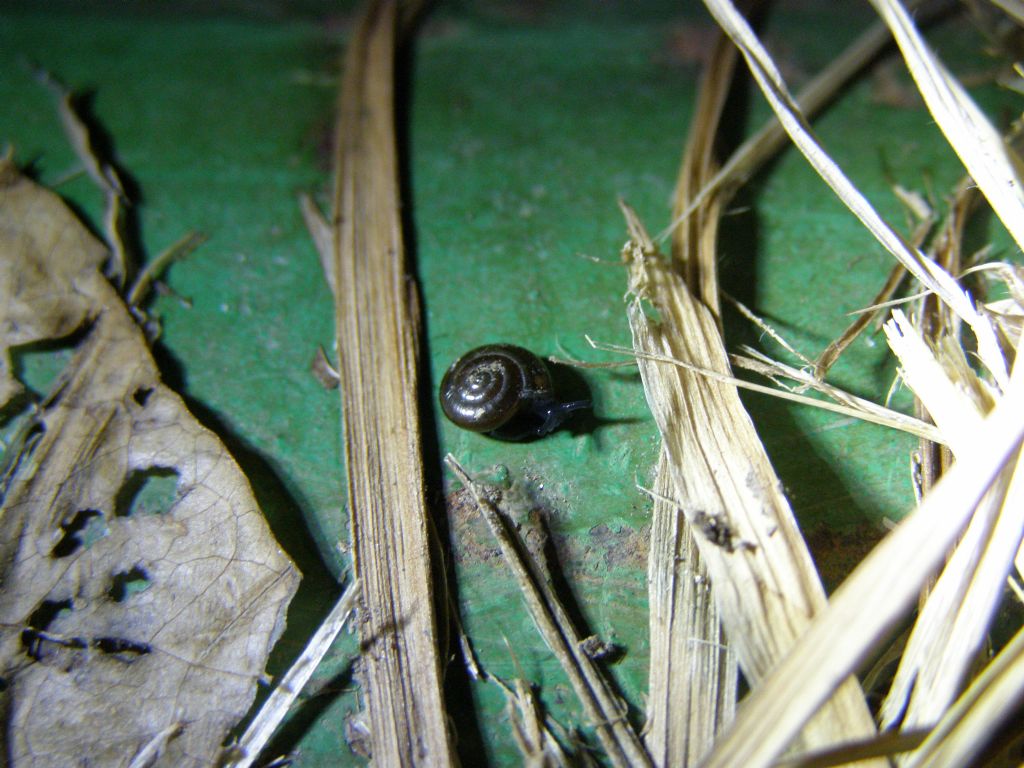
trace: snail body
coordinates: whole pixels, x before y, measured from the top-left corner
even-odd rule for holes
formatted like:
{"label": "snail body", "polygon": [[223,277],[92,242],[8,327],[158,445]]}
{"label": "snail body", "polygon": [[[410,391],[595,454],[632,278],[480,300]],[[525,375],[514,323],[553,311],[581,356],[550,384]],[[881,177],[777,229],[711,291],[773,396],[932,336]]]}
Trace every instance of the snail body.
{"label": "snail body", "polygon": [[496,344],[477,347],[456,360],[443,376],[440,389],[441,407],[447,418],[462,428],[507,440],[520,440],[547,434],[560,426],[572,412],[591,406],[589,401],[560,402],[556,397],[550,372],[542,360],[527,349],[513,345]]}

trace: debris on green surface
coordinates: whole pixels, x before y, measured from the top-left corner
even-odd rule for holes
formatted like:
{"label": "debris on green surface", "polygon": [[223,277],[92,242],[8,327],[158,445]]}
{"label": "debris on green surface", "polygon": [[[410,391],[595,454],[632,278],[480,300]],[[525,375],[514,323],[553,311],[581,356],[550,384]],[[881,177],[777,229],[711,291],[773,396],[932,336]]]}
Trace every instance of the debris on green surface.
{"label": "debris on green surface", "polygon": [[[149,243],[174,243],[192,227],[209,235],[200,254],[158,282],[146,312],[162,329],[154,354],[162,372],[202,422],[220,436],[247,475],[271,529],[305,576],[270,664],[275,674],[287,668],[332,606],[350,558],[337,400],[308,371],[319,346],[333,359],[332,299],[295,202],[298,194],[323,187],[337,74],[338,41],[347,39],[352,16],[309,1],[298,18],[273,1],[242,9],[229,2],[204,3],[202,16],[149,3],[135,15],[113,15],[68,5],[13,4],[0,13],[0,140],[10,142],[26,172],[70,200],[89,222],[103,221],[103,207],[63,135],[48,94],[33,81],[26,58],[94,91],[87,105],[108,129],[108,139],[143,196],[137,223]],[[427,358],[423,377],[437,384],[450,360],[480,343],[515,342],[548,356],[620,359],[590,350],[584,335],[622,347],[630,338],[622,301],[626,277],[616,258],[625,237],[616,198],[627,198],[646,222],[667,222],[681,138],[692,111],[699,67],[717,31],[704,11],[655,2],[638,14],[612,3],[508,4],[496,1],[438,9],[422,28],[401,73],[410,86],[401,105],[407,165],[403,191],[412,261],[422,292]],[[566,749],[590,749],[597,742],[566,678],[543,644],[464,489],[445,481],[440,457],[451,451],[475,478],[486,478],[547,525],[546,554],[560,566],[559,587],[577,625],[622,649],[600,665],[627,704],[632,725],[642,725],[649,658],[646,578],[651,503],[638,486],[651,487],[660,444],[635,371],[587,369],[566,373],[570,387],[590,390],[595,419],[533,443],[509,445],[457,430],[426,408],[426,482],[461,623],[479,670],[533,686],[509,715],[507,690],[475,681],[453,636],[445,690],[463,764],[520,765],[522,744],[538,750],[553,733]],[[722,217],[719,254],[722,286],[813,361],[874,298],[892,266],[889,259],[795,151],[786,150],[753,178]],[[850,418],[746,393],[743,398],[828,588],[834,588],[915,499],[907,461],[917,439]],[[963,174],[903,69],[888,64],[864,72],[814,124],[814,134],[887,221],[903,222],[905,198],[892,193],[893,181],[926,198],[957,188]],[[344,634],[334,644],[265,754],[290,755],[297,766],[362,764],[365,744],[351,664],[359,642]],[[765,17],[764,36],[789,84],[804,82],[875,18],[863,3],[780,3]],[[959,20],[929,31],[929,38],[989,116],[1020,105],[991,79],[976,35]],[[869,326],[847,346],[828,374],[843,391],[883,402],[897,371],[880,331]],[[37,344],[15,349],[11,370],[35,399],[42,399],[75,351]],[[750,343],[764,354],[801,366],[728,305],[721,314],[730,352]],[[761,99],[737,97],[723,144],[737,143],[770,113]],[[1001,258],[1013,245],[998,223],[981,215],[965,230],[965,252],[988,246]],[[154,591],[130,568],[114,590],[130,601]],[[103,527],[84,517],[67,544],[102,542]],[[904,389],[888,405],[909,414],[911,397]],[[143,508],[164,509],[166,498],[138,496]],[[4,439],[19,442],[13,422],[3,422]]]}

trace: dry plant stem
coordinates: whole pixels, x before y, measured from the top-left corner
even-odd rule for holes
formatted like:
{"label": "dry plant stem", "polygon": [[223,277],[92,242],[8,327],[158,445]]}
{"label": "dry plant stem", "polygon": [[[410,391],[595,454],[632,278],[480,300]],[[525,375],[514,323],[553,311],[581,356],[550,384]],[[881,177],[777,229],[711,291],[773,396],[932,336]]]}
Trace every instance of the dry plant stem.
{"label": "dry plant stem", "polygon": [[[961,250],[964,228],[973,202],[977,197],[973,180],[968,177],[963,180],[956,192],[951,209],[939,232],[932,249],[938,264],[950,274],[958,275],[961,265]],[[945,339],[959,339],[960,325],[953,314],[942,304],[934,294],[926,293],[918,301],[917,323],[925,338],[934,345]],[[952,454],[948,448],[925,439],[920,439],[913,475],[915,494],[919,501],[933,487],[952,461]],[[914,411],[919,418],[930,420],[927,410],[919,397],[915,396]],[[932,585],[926,585],[922,592],[919,602],[922,608]]]}
{"label": "dry plant stem", "polygon": [[959,699],[946,713],[904,768],[964,768],[972,764],[979,753],[1005,721],[1019,711],[1024,694],[1024,630],[1020,630]]}
{"label": "dry plant stem", "polygon": [[510,646],[508,650],[514,661],[518,677],[511,685],[499,677],[489,674],[482,670],[476,660],[469,639],[460,625],[458,631],[461,654],[471,679],[496,684],[505,695],[513,736],[527,764],[542,766],[567,766],[571,764],[570,757],[562,748],[551,727],[554,723],[545,716],[530,687],[522,678],[522,671]]}
{"label": "dry plant stem", "polygon": [[123,288],[133,264],[126,237],[128,210],[131,206],[116,168],[97,150],[88,126],[83,121],[76,110],[73,93],[44,70],[39,70],[36,74],[37,79],[51,90],[57,100],[58,110],[64,130],[77,157],[90,177],[103,192],[105,198],[104,227],[106,234],[106,242],[111,251],[107,272],[118,287]]}
{"label": "dry plant stem", "polygon": [[750,321],[761,331],[795,357],[805,366],[813,367],[813,363],[766,322],[733,296],[723,293],[723,297],[744,317]]}
{"label": "dry plant stem", "polygon": [[507,699],[507,713],[512,726],[513,737],[523,757],[523,765],[527,768],[551,768],[571,765],[571,761],[546,726],[543,715],[530,687],[520,678],[516,678],[514,687],[504,688]]}
{"label": "dry plant stem", "polygon": [[329,234],[321,222],[314,223],[313,238],[319,247],[330,246],[328,275],[335,295],[342,416],[355,577],[362,582],[359,629],[363,648],[361,685],[369,721],[373,759],[377,765],[448,765],[454,762],[443,701],[429,550],[428,513],[425,503],[419,414],[417,410],[419,319],[414,285],[406,272],[400,215],[394,105],[394,68],[398,9],[394,1],[370,5],[347,49],[339,107],[334,194]]}
{"label": "dry plant stem", "polygon": [[731,362],[736,366],[776,380],[786,378],[798,383],[798,388],[811,388],[832,399],[834,403],[824,402],[818,399],[798,395],[787,390],[776,390],[776,396],[845,414],[861,420],[900,430],[940,444],[945,444],[946,438],[933,424],[885,407],[845,391],[818,379],[807,370],[795,368],[771,359],[754,349],[745,346],[741,347],[749,356],[730,355]]}
{"label": "dry plant stem", "polygon": [[299,656],[279,682],[237,743],[228,750],[229,758],[223,765],[233,768],[249,768],[258,757],[315,671],[354,609],[359,593],[359,582],[354,580],[345,590]]}
{"label": "dry plant stem", "polygon": [[[631,237],[623,251],[637,295],[628,312],[646,397],[661,433],[667,469],[687,522],[694,530],[694,540],[709,573],[720,620],[748,681],[755,688],[790,648],[810,620],[827,603],[823,589],[780,485],[735,388],[676,366],[642,359],[643,354],[665,355],[728,376],[730,372],[718,316],[717,233],[719,214],[729,191],[706,195],[695,209],[690,205],[714,174],[713,148],[735,56],[721,39],[706,77],[686,148],[673,207],[677,220],[687,210],[693,211],[673,237],[670,264],[653,252],[643,226],[628,208],[624,208]],[[874,735],[874,725],[857,682],[851,678],[803,729],[801,745],[813,748]],[[651,322],[641,307],[642,298],[650,300],[660,314],[660,323]]]}
{"label": "dry plant stem", "polygon": [[991,4],[1001,9],[1019,25],[1024,27],[1024,3],[1020,0],[988,0]]}
{"label": "dry plant stem", "polygon": [[[1024,487],[1011,466],[1005,468],[978,506],[971,521],[922,608],[881,713],[882,723],[931,727],[954,700],[985,645],[989,624],[998,606],[1024,531]],[[932,349],[898,309],[885,329],[890,345],[901,361],[906,380],[950,441],[949,446],[959,460],[975,450],[985,406],[964,393],[970,391],[970,382],[958,377],[973,375],[954,363],[964,355],[961,349],[939,344],[933,360]]]}
{"label": "dry plant stem", "polygon": [[774,361],[768,363],[738,356],[731,356],[731,360],[739,366],[772,377],[783,375],[819,389],[824,393],[836,398],[841,402],[830,402],[782,389],[758,384],[665,355],[640,352],[626,347],[597,342],[587,338],[594,349],[625,354],[640,359],[671,364],[714,381],[871,422],[941,443],[945,440],[941,433],[933,425],[877,405],[815,380],[811,377],[798,376],[792,369]]}
{"label": "dry plant stem", "polygon": [[[740,49],[757,83],[788,134],[812,166],[878,241],[926,287],[936,292],[944,302],[972,328],[977,340],[979,358],[1001,388],[1007,386],[1008,374],[991,322],[977,311],[972,301],[948,274],[918,250],[909,246],[900,235],[882,219],[869,202],[853,185],[838,166],[824,151],[810,130],[806,120],[788,91],[777,68],[748,24],[729,0],[703,0],[717,21]],[[975,107],[971,115],[973,122],[980,127],[984,119]],[[1019,220],[1024,221],[1024,211]]]}
{"label": "dry plant stem", "polygon": [[126,303],[133,308],[137,308],[146,299],[150,289],[154,282],[173,262],[184,258],[204,243],[207,238],[205,234],[191,231],[148,262],[138,274],[126,294]]}
{"label": "dry plant stem", "polygon": [[884,327],[888,343],[901,363],[901,376],[921,399],[948,444],[955,453],[966,453],[974,448],[976,432],[984,414],[992,408],[993,401],[984,385],[967,365],[963,351],[958,345],[932,346],[923,339],[902,311],[893,310],[891,319]]}
{"label": "dry plant stem", "polygon": [[[715,170],[714,145],[735,70],[737,53],[726,37],[719,32],[714,50],[702,74],[694,116],[687,139],[673,199],[673,218],[678,218],[710,180]],[[715,258],[715,246],[722,202],[729,194],[715,194],[707,197],[673,233],[670,255],[681,271],[686,285],[720,322],[720,301]],[[704,256],[710,246],[710,259]]]}
{"label": "dry plant stem", "polygon": [[1005,397],[980,427],[975,450],[959,459],[927,498],[875,548],[833,595],[829,604],[765,681],[754,689],[738,711],[735,723],[719,741],[704,768],[756,768],[769,765],[846,676],[860,668],[915,603],[919,589],[942,563],[949,548],[961,534],[977,504],[996,475],[1018,449],[1024,433],[1024,375],[1013,379]]}
{"label": "dry plant stem", "polygon": [[[554,733],[557,724],[543,713],[542,706],[538,703],[529,684],[518,676],[512,685],[498,677],[483,673],[473,660],[470,672],[474,679],[496,684],[506,697],[507,709],[513,729],[513,736],[525,760],[547,767],[576,765],[563,748]],[[522,672],[513,652],[513,659],[516,663],[517,674]]]}
{"label": "dry plant stem", "polygon": [[553,590],[541,564],[535,562],[514,527],[483,493],[450,453],[445,459],[446,464],[472,495],[479,511],[489,526],[521,591],[528,610],[544,640],[563,668],[612,765],[634,768],[651,765],[651,761],[636,733],[626,719],[626,705],[611,692],[598,668],[580,647],[582,641]]}
{"label": "dry plant stem", "polygon": [[897,263],[891,270],[886,280],[870,303],[876,309],[858,314],[857,318],[845,329],[843,333],[826,348],[815,361],[814,372],[815,379],[824,380],[829,370],[835,363],[843,352],[877,316],[882,310],[877,305],[887,301],[893,296],[906,274],[905,268]]}
{"label": "dry plant stem", "polygon": [[[933,248],[937,256],[936,261],[950,274],[960,274],[962,244],[965,226],[979,196],[973,181],[968,177],[962,180],[956,191],[949,214],[943,224]],[[916,318],[924,336],[929,342],[936,343],[942,338],[957,339],[962,329],[956,317],[931,293],[922,296]],[[948,448],[922,438],[919,444],[919,492],[922,497],[936,484],[940,476],[950,465],[952,456]],[[915,396],[915,413],[920,418],[928,418],[926,409],[919,398]],[[922,604],[926,596],[923,592]]]}
{"label": "dry plant stem", "polygon": [[936,723],[958,695],[986,646],[991,621],[1000,603],[1007,578],[1024,531],[1024,487],[1019,476],[1010,481],[1011,466],[1001,473],[978,505],[971,522],[925,602],[912,631],[894,681],[880,713],[884,726],[891,726],[898,720],[902,728],[930,727]]}
{"label": "dry plant stem", "polygon": [[699,555],[693,530],[687,524],[679,507],[664,497],[675,492],[664,449],[660,456],[655,485],[648,573],[650,616],[650,663],[645,742],[655,764],[662,766],[695,765],[709,750],[718,731],[734,714],[737,683],[737,665],[735,656],[726,644],[706,569]]}
{"label": "dry plant stem", "polygon": [[[630,284],[638,295],[628,311],[645,394],[661,434],[674,490],[671,496],[681,501],[687,522],[696,530],[695,541],[709,573],[721,622],[747,678],[755,688],[796,640],[809,621],[826,603],[824,590],[772,468],[735,388],[679,367],[643,359],[643,355],[662,355],[727,376],[731,374],[718,320],[717,224],[725,193],[707,195],[674,238],[671,265],[657,255],[642,225],[629,208],[624,207],[631,238],[623,250],[623,260],[630,265]],[[730,58],[720,44],[716,57],[724,74],[709,73],[685,153],[673,209],[685,212],[713,174],[713,142],[727,86]],[[858,685],[851,678],[804,728],[802,746],[816,747],[873,735],[876,731]],[[662,320],[654,324],[642,310],[641,297],[652,301]],[[673,269],[682,264],[686,282]]]}
{"label": "dry plant stem", "polygon": [[[825,594],[785,498],[736,390],[675,366],[639,360],[646,395],[670,457],[675,491],[689,522],[698,528],[697,543],[708,569],[723,624],[745,675],[755,689],[789,650],[814,615],[825,607]],[[715,323],[707,309],[695,301],[675,275],[664,273],[655,278],[661,284],[654,295],[665,326],[651,324],[636,301],[629,309],[635,347],[641,352],[672,355],[720,371],[727,370],[726,355]],[[857,683],[851,679],[841,685],[836,695],[805,728],[801,745],[809,749],[874,734],[872,721]]]}
{"label": "dry plant stem", "polygon": [[[880,217],[821,148],[786,89],[778,72],[747,24],[728,0],[705,0],[711,12],[740,47],[757,82],[788,133],[813,166],[874,235],[923,284],[934,292],[962,319],[970,325],[977,339],[979,356],[1000,389],[1021,385],[1011,381],[990,321],[976,310],[973,302],[940,266],[901,239]],[[1001,138],[993,139],[994,131],[957,83],[924,47],[910,20],[898,3],[875,2],[893,31],[932,112],[969,169],[975,175],[1001,218],[1013,213],[1015,225],[1006,222],[1011,231],[1020,226],[1021,194],[1012,159],[1005,150]],[[822,647],[834,649],[833,656],[810,663],[806,657],[798,659],[815,671],[802,674],[799,706],[790,704],[783,728],[777,713],[770,738],[780,740],[771,749],[782,749],[781,734],[792,735],[831,690],[839,676],[827,680],[817,672],[818,667],[832,667],[842,674],[856,668],[845,663],[863,659],[905,607],[902,601],[909,592],[902,583],[898,592],[889,595],[887,605],[882,608],[874,601],[861,599],[859,605],[871,604],[874,615],[860,618],[859,636],[866,618],[875,633],[863,635],[844,649],[826,641]],[[715,765],[747,764],[749,755],[769,749],[758,732],[763,727],[745,707],[737,722],[737,735],[721,741],[711,762]],[[977,448],[976,416],[973,402],[968,398],[954,410],[942,413],[928,406],[950,444],[956,446],[969,434]],[[963,650],[975,635],[971,631],[988,619],[984,588],[975,591],[975,618],[934,608],[939,621],[954,615],[952,627],[960,630],[950,634],[944,648]],[[949,701],[949,691],[960,683],[964,668],[958,667],[917,678],[929,687],[922,699],[935,692],[939,708]],[[942,397],[952,403],[957,399],[956,387],[967,385],[966,393],[982,400],[992,398],[984,384],[975,378],[960,376],[955,384],[949,380]],[[947,606],[957,602],[952,600],[965,586],[964,578],[950,567],[947,587],[941,589]],[[975,489],[967,509],[954,505],[954,512],[961,515],[952,534],[943,540],[947,546],[962,532],[963,521],[983,494]],[[880,570],[906,567],[907,555],[889,554],[893,561],[883,561]],[[999,470],[998,464],[974,468],[990,480]],[[970,561],[979,555],[963,546],[958,552],[960,561]],[[924,586],[931,573],[915,571],[916,587]],[[966,368],[958,358],[947,355],[942,358],[956,368]],[[933,569],[945,552],[929,550]],[[844,629],[848,630],[856,620],[852,604]],[[956,472],[950,475],[969,485],[975,479]],[[799,671],[786,660],[780,667],[795,676]],[[977,545],[983,540],[985,531],[975,531],[970,537]],[[765,689],[757,689],[749,701],[756,702]],[[776,697],[792,681],[787,681],[774,690]],[[999,489],[989,495],[998,508]],[[942,606],[932,597],[925,609]],[[888,611],[893,612],[884,622],[876,621]],[[817,621],[804,637],[814,636]],[[930,547],[935,538],[934,530],[928,534]],[[1005,567],[999,572],[1000,581],[1005,578]],[[939,381],[948,382],[944,370]],[[1006,551],[998,553],[1005,564]],[[988,586],[987,576],[978,582]],[[755,748],[740,747],[740,741]],[[942,626],[933,620],[930,627]],[[967,135],[977,132],[976,140]],[[945,481],[938,489],[949,487]],[[969,418],[960,420],[960,412]]]}
{"label": "dry plant stem", "polygon": [[[729,650],[694,534],[678,506],[663,500],[676,494],[669,457],[663,444],[658,463],[648,566],[651,652],[648,691],[649,704],[645,740],[657,766],[693,766],[709,750],[717,732],[734,717],[738,660]],[[715,171],[713,147],[735,69],[737,53],[721,34],[702,74],[694,117],[688,135],[674,195],[673,215],[677,216]],[[671,252],[689,284],[694,286],[717,320],[720,316],[717,270],[701,262],[702,248],[715,246],[720,210],[720,195],[713,195],[673,232]],[[629,227],[646,249],[654,248],[636,219]],[[628,219],[634,215],[627,206],[622,206]]]}
{"label": "dry plant stem", "polygon": [[[711,194],[721,191],[727,195],[748,180],[760,166],[786,145],[787,139],[785,131],[776,118],[764,122],[761,128],[732,153],[728,159],[691,200],[688,205],[674,215],[672,224],[656,237],[659,242],[681,225]],[[883,23],[878,22],[865,31],[838,56],[798,94],[796,100],[804,114],[811,116],[825,107],[842,87],[880,53],[886,44],[891,41],[891,34]],[[910,3],[916,7],[922,3]]]}

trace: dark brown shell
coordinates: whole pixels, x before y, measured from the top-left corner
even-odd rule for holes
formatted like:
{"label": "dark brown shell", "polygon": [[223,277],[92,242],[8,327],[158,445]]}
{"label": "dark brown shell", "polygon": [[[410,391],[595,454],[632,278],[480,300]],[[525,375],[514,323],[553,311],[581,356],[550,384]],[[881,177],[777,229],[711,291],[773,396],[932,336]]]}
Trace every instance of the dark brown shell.
{"label": "dark brown shell", "polygon": [[532,410],[538,401],[549,401],[554,397],[551,375],[542,360],[528,350],[514,345],[496,344],[483,346],[472,350],[456,360],[444,375],[440,389],[440,401],[443,412],[453,423],[468,430],[479,432],[492,432],[513,420],[525,410]]}

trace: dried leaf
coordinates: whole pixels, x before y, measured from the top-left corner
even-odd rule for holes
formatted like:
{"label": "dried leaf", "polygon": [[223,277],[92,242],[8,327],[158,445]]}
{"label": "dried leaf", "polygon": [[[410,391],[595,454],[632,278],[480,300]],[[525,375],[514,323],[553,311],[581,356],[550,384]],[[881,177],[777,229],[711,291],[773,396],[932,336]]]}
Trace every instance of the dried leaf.
{"label": "dried leaf", "polygon": [[21,179],[8,157],[0,164],[0,199],[4,225],[0,230],[0,297],[0,394],[0,404],[6,404],[23,389],[13,374],[8,349],[40,340],[66,337],[83,325],[94,304],[85,291],[73,290],[77,284],[95,282],[97,270],[107,259],[107,251],[76,218],[70,215],[64,204],[57,196],[38,190]]}
{"label": "dried leaf", "polygon": [[[271,646],[283,628],[285,609],[298,583],[298,573],[272,537],[244,476],[216,437],[192,418],[181,399],[163,384],[140,329],[100,270],[108,254],[56,196],[22,176],[7,158],[0,165],[0,404],[6,404],[20,387],[11,374],[10,348],[87,329],[82,343],[37,415],[42,435],[19,460],[0,507],[0,658],[3,668],[4,753],[12,766],[73,764],[198,766],[212,764],[228,731],[248,710]],[[146,515],[126,502],[133,488],[150,476],[174,477],[174,497],[165,510]]]}

